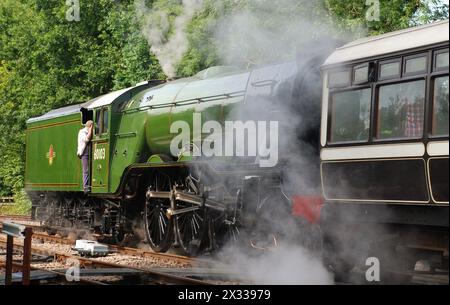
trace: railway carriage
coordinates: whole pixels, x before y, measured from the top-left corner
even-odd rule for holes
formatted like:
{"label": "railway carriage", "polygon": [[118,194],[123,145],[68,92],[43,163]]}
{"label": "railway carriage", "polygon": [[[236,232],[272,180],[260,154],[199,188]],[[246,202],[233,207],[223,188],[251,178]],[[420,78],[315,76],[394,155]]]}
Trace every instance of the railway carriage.
{"label": "railway carriage", "polygon": [[[333,255],[339,250],[348,262],[364,259],[371,255],[382,257],[390,252],[390,260],[396,257],[403,261],[385,261],[385,265],[396,268],[403,264],[411,270],[418,259],[437,255],[438,261],[448,265],[449,194],[448,190],[449,156],[449,43],[448,20],[432,24],[356,41],[337,49],[323,64],[323,94],[321,140],[321,173],[325,202],[321,216],[329,238],[335,241]],[[364,252],[354,251],[355,244],[368,244]]]}

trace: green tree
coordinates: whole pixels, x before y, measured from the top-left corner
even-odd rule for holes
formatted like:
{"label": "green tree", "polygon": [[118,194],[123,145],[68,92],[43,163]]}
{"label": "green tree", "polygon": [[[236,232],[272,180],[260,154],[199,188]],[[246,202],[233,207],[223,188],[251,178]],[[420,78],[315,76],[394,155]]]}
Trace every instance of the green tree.
{"label": "green tree", "polygon": [[163,77],[158,61],[150,52],[146,42],[140,35],[140,29],[134,14],[134,0],[116,2],[104,0],[80,1],[80,22],[70,22],[66,20],[67,7],[65,1],[53,0],[1,0],[0,5],[0,130],[2,136],[0,140],[0,192],[4,194],[18,191],[23,187],[25,128],[25,123],[28,118],[45,113],[51,109],[70,104],[83,102],[117,88],[121,88],[133,85],[139,81]]}
{"label": "green tree", "polygon": [[448,18],[448,6],[439,0],[379,0],[379,20],[370,21],[366,17],[367,12],[372,4],[366,6],[366,1],[362,0],[325,0],[325,2],[330,14],[335,21],[336,25],[344,32],[359,28],[362,30],[359,35],[366,35],[366,31],[369,36],[385,33],[406,28],[411,26],[428,23],[429,22]]}
{"label": "green tree", "polygon": [[[189,48],[179,65],[177,71],[180,76],[189,76],[212,65],[222,64],[218,52],[218,42],[214,35],[214,30],[217,25],[218,19],[240,13],[245,10],[252,12],[257,10],[261,12],[259,20],[260,26],[270,32],[280,26],[280,16],[293,20],[306,19],[311,25],[305,32],[314,32],[318,26],[324,23],[332,23],[331,28],[337,32],[336,38],[347,40],[356,39],[360,37],[380,34],[434,21],[448,18],[448,5],[439,0],[380,0],[380,21],[369,21],[366,17],[367,12],[370,7],[365,0],[322,0],[312,1],[288,0],[278,1],[256,0],[224,0],[219,2],[212,0],[205,0],[203,8],[192,20],[187,29],[189,44]],[[292,43],[287,39],[286,44]],[[263,10],[265,5],[268,10]]]}

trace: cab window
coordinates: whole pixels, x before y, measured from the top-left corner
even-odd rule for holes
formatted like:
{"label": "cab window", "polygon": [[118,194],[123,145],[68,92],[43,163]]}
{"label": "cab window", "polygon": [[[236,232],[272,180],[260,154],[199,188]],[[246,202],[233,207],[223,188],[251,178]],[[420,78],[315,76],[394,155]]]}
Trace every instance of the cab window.
{"label": "cab window", "polygon": [[104,107],[104,108],[96,110],[95,115],[95,135],[98,135],[107,134],[109,129],[109,111],[107,107]]}
{"label": "cab window", "polygon": [[95,130],[95,135],[99,135],[101,132],[100,126],[101,120],[101,112],[100,110],[96,110],[95,115],[95,127],[94,132]]}
{"label": "cab window", "polygon": [[102,113],[102,134],[104,134],[108,133],[109,125],[109,115],[108,108],[103,108]]}

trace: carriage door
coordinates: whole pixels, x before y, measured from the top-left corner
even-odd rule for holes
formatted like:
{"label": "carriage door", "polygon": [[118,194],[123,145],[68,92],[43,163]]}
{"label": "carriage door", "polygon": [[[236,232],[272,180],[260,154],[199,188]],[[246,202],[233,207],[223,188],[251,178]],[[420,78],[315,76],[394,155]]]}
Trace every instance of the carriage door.
{"label": "carriage door", "polygon": [[109,154],[110,116],[109,106],[105,106],[95,110],[95,122],[94,134],[92,142],[92,151],[91,155],[92,161],[92,165],[91,169],[92,177],[91,181],[93,193],[104,193],[108,192],[109,162]]}

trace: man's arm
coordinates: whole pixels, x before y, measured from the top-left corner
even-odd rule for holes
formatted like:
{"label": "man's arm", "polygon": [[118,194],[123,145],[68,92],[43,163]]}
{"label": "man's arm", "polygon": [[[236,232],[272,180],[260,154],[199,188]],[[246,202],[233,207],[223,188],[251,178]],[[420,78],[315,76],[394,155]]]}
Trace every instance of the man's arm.
{"label": "man's arm", "polygon": [[87,139],[89,142],[92,138],[93,130],[93,126],[92,124],[89,128],[87,136]]}

